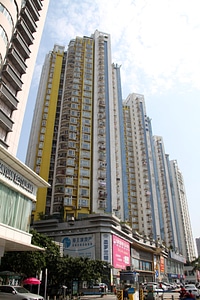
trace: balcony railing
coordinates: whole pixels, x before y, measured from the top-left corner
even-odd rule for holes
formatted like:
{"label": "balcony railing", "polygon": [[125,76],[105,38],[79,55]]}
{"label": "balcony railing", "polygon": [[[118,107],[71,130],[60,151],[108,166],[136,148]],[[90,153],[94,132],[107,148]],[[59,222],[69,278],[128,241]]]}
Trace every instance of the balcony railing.
{"label": "balcony railing", "polygon": [[0,88],[0,99],[1,99],[6,102],[6,104],[10,109],[15,110],[17,109],[18,101],[17,99],[10,90],[4,83],[1,83]]}

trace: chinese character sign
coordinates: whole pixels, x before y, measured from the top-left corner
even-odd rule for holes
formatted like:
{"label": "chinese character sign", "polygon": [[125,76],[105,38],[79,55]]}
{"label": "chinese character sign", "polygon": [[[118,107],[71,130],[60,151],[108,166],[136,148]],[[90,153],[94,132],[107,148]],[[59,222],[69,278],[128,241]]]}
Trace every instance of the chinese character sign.
{"label": "chinese character sign", "polygon": [[111,263],[111,247],[112,239],[112,235],[107,233],[103,233],[101,236],[101,254],[102,260],[107,262]]}
{"label": "chinese character sign", "polygon": [[63,249],[64,255],[67,255],[75,257],[87,257],[91,259],[95,259],[95,236],[92,234],[88,234],[90,235],[82,235],[70,236],[63,238],[62,242],[63,244]]}
{"label": "chinese character sign", "polygon": [[130,244],[126,241],[114,235],[113,236],[113,261],[112,265],[116,268],[121,269],[125,269],[126,267],[126,266],[130,265]]}

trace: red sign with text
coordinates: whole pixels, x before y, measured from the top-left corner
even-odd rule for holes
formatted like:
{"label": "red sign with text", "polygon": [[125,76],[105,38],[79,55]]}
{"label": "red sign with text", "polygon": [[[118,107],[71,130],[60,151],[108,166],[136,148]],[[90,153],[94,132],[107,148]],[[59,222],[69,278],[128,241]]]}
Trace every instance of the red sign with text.
{"label": "red sign with text", "polygon": [[114,235],[112,236],[113,248],[113,262],[112,264],[114,268],[122,269],[126,269],[127,268],[125,267],[130,265],[130,244],[126,241]]}

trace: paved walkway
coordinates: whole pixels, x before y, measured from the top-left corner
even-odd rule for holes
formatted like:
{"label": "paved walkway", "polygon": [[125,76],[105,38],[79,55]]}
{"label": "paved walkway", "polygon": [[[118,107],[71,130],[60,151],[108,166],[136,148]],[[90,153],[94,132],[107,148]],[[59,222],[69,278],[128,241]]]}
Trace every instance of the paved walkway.
{"label": "paved walkway", "polygon": [[103,295],[103,297],[100,295],[90,295],[80,296],[80,298],[81,300],[85,300],[90,299],[88,300],[95,299],[110,300],[115,300],[117,299],[116,295],[112,294],[106,294],[108,295]]}

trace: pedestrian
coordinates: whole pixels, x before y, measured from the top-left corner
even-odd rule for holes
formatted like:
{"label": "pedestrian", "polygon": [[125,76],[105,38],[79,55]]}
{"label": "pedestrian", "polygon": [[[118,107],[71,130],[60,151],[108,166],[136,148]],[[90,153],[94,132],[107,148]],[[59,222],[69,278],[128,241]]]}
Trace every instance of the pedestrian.
{"label": "pedestrian", "polygon": [[123,300],[128,300],[128,291],[129,290],[125,289],[123,291]]}
{"label": "pedestrian", "polygon": [[183,285],[181,285],[180,294],[180,299],[183,299],[184,298],[186,294],[186,290]]}
{"label": "pedestrian", "polygon": [[190,289],[187,293],[186,291],[185,298],[194,299],[195,298],[194,295],[193,295],[191,290]]}

